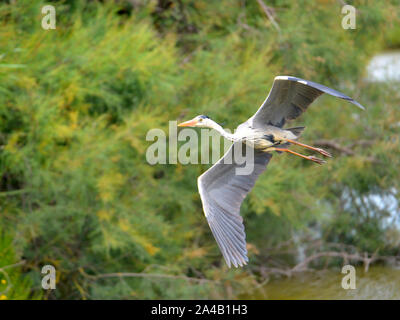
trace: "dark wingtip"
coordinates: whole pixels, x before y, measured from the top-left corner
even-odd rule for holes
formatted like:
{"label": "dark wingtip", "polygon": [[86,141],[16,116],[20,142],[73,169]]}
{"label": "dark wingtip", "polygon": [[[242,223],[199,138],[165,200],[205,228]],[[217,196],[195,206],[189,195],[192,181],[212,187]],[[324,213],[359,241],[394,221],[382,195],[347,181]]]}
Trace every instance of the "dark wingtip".
{"label": "dark wingtip", "polygon": [[352,103],[362,110],[366,110],[364,106],[363,106],[355,100],[342,93],[338,91],[318,83],[291,76],[278,76],[273,80],[284,80],[295,81],[315,88],[325,93],[344,99]]}
{"label": "dark wingtip", "polygon": [[359,108],[364,111],[366,110],[364,106],[363,106],[355,100],[351,99],[350,102],[351,102]]}

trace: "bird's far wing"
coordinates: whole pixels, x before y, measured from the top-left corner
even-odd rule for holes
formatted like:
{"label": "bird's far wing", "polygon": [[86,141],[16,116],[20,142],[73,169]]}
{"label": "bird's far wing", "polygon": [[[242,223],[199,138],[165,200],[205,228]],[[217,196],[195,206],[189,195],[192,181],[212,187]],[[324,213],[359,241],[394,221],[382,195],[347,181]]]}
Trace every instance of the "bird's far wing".
{"label": "bird's far wing", "polygon": [[241,147],[239,151],[246,152],[246,148],[244,145],[240,146],[241,142],[235,142],[220,160],[198,178],[198,187],[202,202],[204,212],[212,232],[228,266],[232,264],[236,267],[246,265],[248,260],[243,220],[240,214],[240,207],[242,202],[248,193],[253,187],[258,177],[265,169],[272,155],[265,153],[254,151],[254,167],[251,174],[247,175],[237,175],[236,169],[245,166],[245,164],[239,164],[235,159],[235,149]]}
{"label": "bird's far wing", "polygon": [[273,85],[266,99],[258,110],[249,121],[252,126],[258,128],[268,125],[272,125],[280,127],[284,125],[286,120],[294,119],[301,115],[315,99],[324,93],[346,100],[354,104],[364,110],[364,107],[356,101],[340,92],[320,84],[294,77],[288,76],[276,76]]}

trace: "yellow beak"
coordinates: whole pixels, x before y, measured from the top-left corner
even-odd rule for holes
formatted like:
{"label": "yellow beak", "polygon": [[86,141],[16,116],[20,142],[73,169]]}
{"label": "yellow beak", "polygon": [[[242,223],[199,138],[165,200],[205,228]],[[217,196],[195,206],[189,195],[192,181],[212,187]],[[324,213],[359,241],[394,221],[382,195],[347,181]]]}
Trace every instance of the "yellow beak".
{"label": "yellow beak", "polygon": [[197,123],[198,121],[194,119],[184,122],[183,122],[179,124],[178,123],[178,127],[194,127]]}

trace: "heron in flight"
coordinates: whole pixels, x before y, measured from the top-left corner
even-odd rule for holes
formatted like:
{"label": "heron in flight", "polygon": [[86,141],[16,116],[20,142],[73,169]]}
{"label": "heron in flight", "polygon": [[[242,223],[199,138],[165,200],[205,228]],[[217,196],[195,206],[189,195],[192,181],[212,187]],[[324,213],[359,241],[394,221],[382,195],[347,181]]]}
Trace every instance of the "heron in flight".
{"label": "heron in flight", "polygon": [[[276,76],[273,85],[266,99],[256,113],[249,119],[238,126],[234,134],[228,133],[218,124],[206,116],[200,115],[188,121],[179,124],[180,127],[191,127],[210,128],[214,129],[227,139],[231,140],[233,144],[223,157],[204,173],[198,177],[198,187],[204,212],[215,239],[229,268],[232,264],[236,267],[246,265],[248,261],[243,219],[240,215],[240,206],[246,196],[253,187],[258,177],[266,168],[272,156],[271,152],[286,152],[320,164],[326,163],[325,161],[314,156],[307,156],[288,149],[291,144],[297,145],[314,151],[326,157],[332,156],[325,150],[297,142],[297,140],[305,127],[283,128],[285,122],[299,117],[315,99],[324,93],[346,100],[364,110],[363,106],[356,101],[340,92],[320,84],[289,76]],[[254,149],[254,165],[251,175],[236,175],[236,169],[241,165],[233,159],[235,149],[244,144]],[[225,161],[229,158],[234,160]]]}

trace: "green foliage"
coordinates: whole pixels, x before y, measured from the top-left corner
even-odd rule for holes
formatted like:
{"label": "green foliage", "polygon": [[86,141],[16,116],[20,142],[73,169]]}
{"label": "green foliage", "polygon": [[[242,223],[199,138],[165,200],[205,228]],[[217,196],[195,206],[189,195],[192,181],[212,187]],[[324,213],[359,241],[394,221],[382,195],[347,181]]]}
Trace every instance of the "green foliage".
{"label": "green foliage", "polygon": [[[35,285],[17,273],[13,279],[22,283],[8,298],[24,298],[41,296],[39,269],[46,264],[55,265],[57,272],[57,290],[44,293],[44,298],[78,299],[151,298],[233,298],[246,291],[255,280],[250,267],[240,270],[227,270],[202,213],[195,177],[208,168],[204,165],[148,165],[146,161],[146,133],[154,127],[168,131],[168,120],[207,114],[232,129],[253,114],[265,97],[276,74],[290,74],[337,87],[364,104],[368,111],[362,114],[348,104],[329,97],[320,98],[296,124],[307,125],[302,141],[333,139],[352,148],[354,155],[345,156],[339,152],[322,168],[287,155],[276,155],[241,209],[246,222],[251,262],[260,265],[268,254],[264,249],[291,237],[292,231],[306,232],[310,224],[320,224],[323,239],[354,245],[365,251],[394,252],[397,237],[395,228],[383,222],[389,211],[373,204],[373,196],[392,194],[399,199],[399,129],[398,88],[361,81],[368,58],[386,46],[400,43],[398,28],[384,28],[385,23],[399,24],[392,2],[357,1],[359,13],[357,30],[342,30],[340,8],[336,1],[269,1],[281,30],[276,30],[256,1],[182,1],[139,1],[133,6],[120,2],[68,1],[52,2],[57,11],[57,29],[45,31],[40,26],[42,1],[20,1],[0,6],[0,226],[14,237],[13,245],[28,261],[24,269]],[[159,274],[166,277],[118,276],[118,272]],[[17,261],[13,252],[6,262],[0,259],[0,267]],[[210,279],[206,281],[186,280],[183,276]],[[0,254],[8,247],[2,241]],[[369,144],[356,144],[360,140],[368,140]]]}
{"label": "green foliage", "polygon": [[33,283],[30,278],[22,273],[21,267],[24,263],[24,261],[20,260],[14,249],[12,237],[7,233],[0,232],[0,300],[5,300],[40,299],[42,293],[33,291]]}

